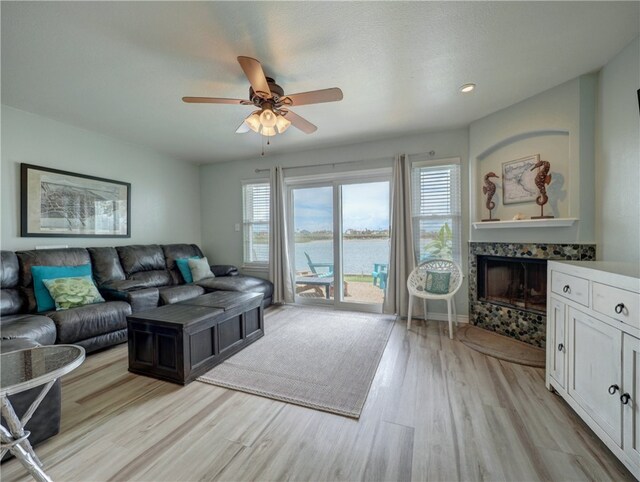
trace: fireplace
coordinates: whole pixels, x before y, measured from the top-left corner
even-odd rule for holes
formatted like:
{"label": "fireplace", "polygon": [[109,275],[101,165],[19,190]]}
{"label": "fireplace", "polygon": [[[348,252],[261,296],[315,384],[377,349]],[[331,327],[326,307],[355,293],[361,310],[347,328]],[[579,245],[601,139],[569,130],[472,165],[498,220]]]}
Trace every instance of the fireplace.
{"label": "fireplace", "polygon": [[546,259],[533,259],[480,255],[477,260],[478,278],[478,299],[482,301],[533,313],[546,313]]}
{"label": "fireplace", "polygon": [[469,242],[469,316],[471,324],[508,336],[535,346],[544,347],[546,335],[546,260],[595,260],[595,244],[549,244],[525,243]]}

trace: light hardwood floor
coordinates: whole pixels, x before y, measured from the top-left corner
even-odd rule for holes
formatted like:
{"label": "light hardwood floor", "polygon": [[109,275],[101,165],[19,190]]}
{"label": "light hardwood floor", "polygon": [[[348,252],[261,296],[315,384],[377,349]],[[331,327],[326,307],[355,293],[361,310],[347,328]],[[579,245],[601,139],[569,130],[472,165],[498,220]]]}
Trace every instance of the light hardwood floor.
{"label": "light hardwood floor", "polygon": [[[440,481],[463,480],[634,480],[626,470],[559,397],[545,390],[543,370],[508,363],[480,354],[447,337],[445,322],[416,323],[409,333],[403,320],[395,325],[359,421],[197,382],[184,387],[128,373],[126,345],[119,346],[88,357],[81,367],[63,379],[63,413],[61,433],[35,449],[54,481],[127,480],[169,481],[186,480],[425,480]],[[28,480],[22,467],[15,460],[2,464],[1,481]]]}

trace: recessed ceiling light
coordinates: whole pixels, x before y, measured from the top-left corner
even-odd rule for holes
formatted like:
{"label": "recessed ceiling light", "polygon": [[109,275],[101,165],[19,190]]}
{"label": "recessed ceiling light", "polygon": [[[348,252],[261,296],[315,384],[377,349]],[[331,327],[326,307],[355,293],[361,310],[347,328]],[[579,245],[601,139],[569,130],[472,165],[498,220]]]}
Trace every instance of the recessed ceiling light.
{"label": "recessed ceiling light", "polygon": [[463,93],[468,93],[474,90],[476,86],[474,83],[469,83],[462,85],[459,90]]}

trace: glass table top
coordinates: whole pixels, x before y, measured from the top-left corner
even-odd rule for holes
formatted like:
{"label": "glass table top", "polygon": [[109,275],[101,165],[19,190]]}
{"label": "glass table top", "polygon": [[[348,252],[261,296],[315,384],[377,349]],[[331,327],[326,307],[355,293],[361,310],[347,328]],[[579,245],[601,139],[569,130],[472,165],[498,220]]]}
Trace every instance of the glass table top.
{"label": "glass table top", "polygon": [[0,359],[0,395],[9,395],[21,392],[46,383],[59,377],[71,371],[80,365],[85,357],[85,351],[82,347],[74,345],[54,345],[29,348],[1,354]]}

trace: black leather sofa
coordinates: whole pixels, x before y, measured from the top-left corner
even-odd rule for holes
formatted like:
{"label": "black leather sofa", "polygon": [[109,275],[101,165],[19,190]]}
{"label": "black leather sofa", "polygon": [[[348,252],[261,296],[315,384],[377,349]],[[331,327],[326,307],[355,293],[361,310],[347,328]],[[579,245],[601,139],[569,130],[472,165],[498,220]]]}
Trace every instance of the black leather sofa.
{"label": "black leather sofa", "polygon": [[[191,244],[174,244],[170,245],[136,245],[115,247],[78,248],[20,251],[16,253],[9,251],[0,251],[0,351],[5,352],[34,346],[60,343],[82,345],[87,353],[127,341],[127,315],[159,306],[189,299],[211,291],[261,292],[264,296],[263,302],[265,307],[271,303],[273,288],[269,281],[239,274],[236,267],[228,265],[215,265],[211,267],[215,277],[187,285],[176,265],[175,259],[204,255],[199,247]],[[62,311],[37,312],[31,270],[32,266],[75,266],[92,264],[92,273],[98,288],[106,301]],[[34,445],[58,433],[60,425],[60,386],[58,381],[34,414],[27,428],[32,434],[30,439]],[[26,411],[41,389],[36,388],[10,397],[16,411],[20,415]]]}
{"label": "black leather sofa", "polygon": [[[53,249],[21,251],[15,253],[8,251],[1,251],[2,288],[0,292],[1,339],[16,338],[25,338],[37,341],[42,333],[48,333],[47,344],[53,335],[55,343],[77,344],[84,347],[87,353],[126,341],[127,328],[126,317],[132,313],[193,298],[208,292],[217,291],[261,292],[264,296],[264,307],[271,303],[273,288],[271,282],[258,278],[240,275],[236,267],[228,265],[216,265],[210,266],[216,277],[186,284],[176,264],[175,259],[204,255],[196,244],[173,244],[168,245],[135,245],[114,247]],[[38,313],[31,273],[32,266],[77,266],[91,263],[94,280],[106,302],[88,305],[67,310]]]}

